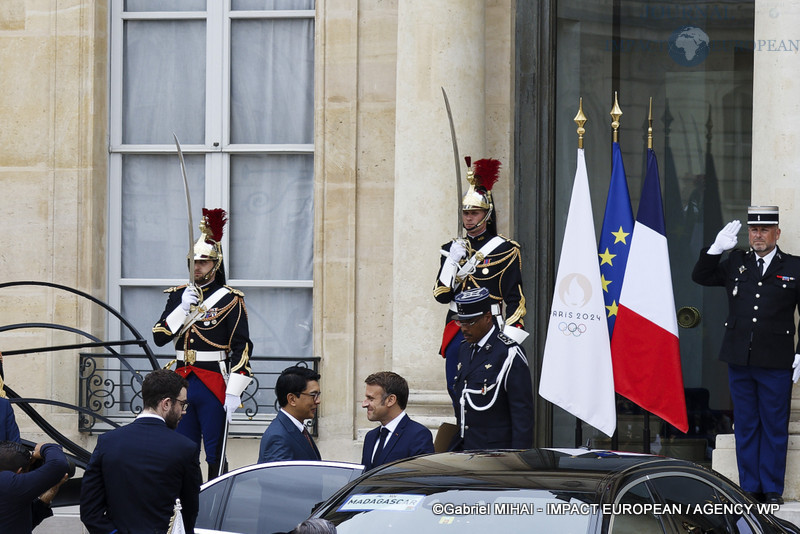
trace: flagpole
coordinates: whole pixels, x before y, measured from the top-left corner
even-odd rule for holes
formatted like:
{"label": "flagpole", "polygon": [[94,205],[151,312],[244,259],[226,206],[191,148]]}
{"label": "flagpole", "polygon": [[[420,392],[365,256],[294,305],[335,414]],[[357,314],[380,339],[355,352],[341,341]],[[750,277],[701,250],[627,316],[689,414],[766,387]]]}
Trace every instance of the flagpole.
{"label": "flagpole", "polygon": [[[578,135],[578,149],[581,150],[584,148],[584,138],[585,130],[584,126],[588,119],[585,115],[582,108],[582,96],[579,99],[579,109],[574,119],[574,121],[578,127],[576,131]],[[575,448],[582,446],[582,422],[579,417],[575,417]]]}
{"label": "flagpole", "polygon": [[[651,452],[650,445],[651,441],[650,426],[650,411],[642,409],[644,410],[643,425],[643,444],[642,442],[643,453],[648,454]],[[653,121],[652,114],[652,96],[649,100],[648,127],[647,146],[649,150],[653,150],[653,130],[652,125]]]}
{"label": "flagpole", "polygon": [[[619,120],[623,113],[620,108],[618,102],[618,94],[616,90],[614,93],[614,103],[609,114],[612,118],[612,143],[618,143],[618,131],[620,124]],[[611,450],[619,450],[619,439],[618,430],[617,428],[611,438]],[[616,393],[615,398],[616,400]]]}

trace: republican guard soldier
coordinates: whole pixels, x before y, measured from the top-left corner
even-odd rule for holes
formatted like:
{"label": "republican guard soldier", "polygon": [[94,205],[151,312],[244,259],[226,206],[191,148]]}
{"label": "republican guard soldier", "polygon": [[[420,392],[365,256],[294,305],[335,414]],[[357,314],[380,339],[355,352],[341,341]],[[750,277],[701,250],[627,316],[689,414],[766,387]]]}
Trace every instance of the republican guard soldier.
{"label": "republican guard soldier", "polygon": [[194,262],[193,284],[179,286],[165,290],[169,295],[164,311],[153,329],[154,341],[159,347],[174,341],[177,363],[176,372],[188,379],[188,407],[176,430],[200,444],[202,438],[210,479],[218,475],[225,461],[222,457],[226,435],[226,417],[229,424],[233,414],[241,403],[241,395],[252,379],[249,359],[253,349],[249,334],[248,320],[243,293],[226,285],[221,241],[227,216],[223,209],[203,210],[203,219],[200,225],[202,234],[195,244],[192,251]]}
{"label": "republican guard soldier", "polygon": [[467,177],[470,187],[461,201],[461,218],[466,237],[453,239],[441,247],[441,261],[438,275],[433,291],[436,301],[450,306],[447,314],[440,353],[445,359],[447,388],[456,408],[458,400],[453,390],[459,349],[463,336],[454,320],[457,312],[454,296],[460,292],[482,287],[488,289],[499,329],[520,344],[528,335],[523,329],[526,310],[522,284],[520,247],[518,243],[496,233],[496,211],[491,191],[499,176],[500,162],[494,159],[480,159],[471,166],[471,158],[466,157]]}

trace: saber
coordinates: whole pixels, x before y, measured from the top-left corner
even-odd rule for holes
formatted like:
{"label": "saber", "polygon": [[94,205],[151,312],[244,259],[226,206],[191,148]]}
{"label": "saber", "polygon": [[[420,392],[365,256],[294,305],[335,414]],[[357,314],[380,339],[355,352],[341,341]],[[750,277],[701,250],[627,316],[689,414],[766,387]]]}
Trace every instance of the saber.
{"label": "saber", "polygon": [[[458,201],[461,202],[462,196],[461,169],[460,164],[460,159],[457,141],[453,118],[447,94],[443,86],[441,88],[442,92],[448,117],[451,135],[456,173]],[[458,219],[457,234],[460,238],[463,225],[461,213],[459,209],[458,214]]]}
{"label": "saber", "polygon": [[173,131],[173,136],[177,149],[183,181],[186,200],[188,222],[189,254],[188,253],[189,285],[198,296],[198,304],[202,303],[203,297],[202,292],[198,292],[195,287],[194,280],[194,257],[193,248],[194,246],[192,210],[189,187],[184,158],[179,140]]}

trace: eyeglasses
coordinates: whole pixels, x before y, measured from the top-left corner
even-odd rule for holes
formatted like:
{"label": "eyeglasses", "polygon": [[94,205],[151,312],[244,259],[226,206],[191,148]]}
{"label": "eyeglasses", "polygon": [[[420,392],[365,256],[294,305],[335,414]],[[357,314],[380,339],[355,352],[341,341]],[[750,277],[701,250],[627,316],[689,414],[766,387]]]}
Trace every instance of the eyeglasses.
{"label": "eyeglasses", "polygon": [[455,320],[456,325],[460,327],[464,326],[469,327],[471,327],[477,323],[482,317],[483,316],[479,316],[479,317],[474,319],[470,321],[465,321]]}
{"label": "eyeglasses", "polygon": [[314,401],[317,401],[319,398],[321,394],[321,392],[306,393],[307,392],[301,392],[297,394],[300,395],[307,395],[313,398]]}
{"label": "eyeglasses", "polygon": [[189,406],[189,402],[185,400],[181,400],[176,398],[173,398],[172,400],[180,403],[183,411],[185,411],[187,410]]}

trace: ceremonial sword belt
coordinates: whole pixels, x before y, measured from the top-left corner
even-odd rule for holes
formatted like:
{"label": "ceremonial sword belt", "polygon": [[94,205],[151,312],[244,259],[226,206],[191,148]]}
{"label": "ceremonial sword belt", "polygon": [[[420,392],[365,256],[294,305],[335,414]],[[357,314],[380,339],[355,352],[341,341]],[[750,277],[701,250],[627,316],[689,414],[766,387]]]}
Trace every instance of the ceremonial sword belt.
{"label": "ceremonial sword belt", "polygon": [[226,351],[200,351],[190,350],[184,351],[180,350],[176,350],[176,356],[178,361],[182,361],[189,365],[191,365],[197,362],[218,362],[226,360]]}

